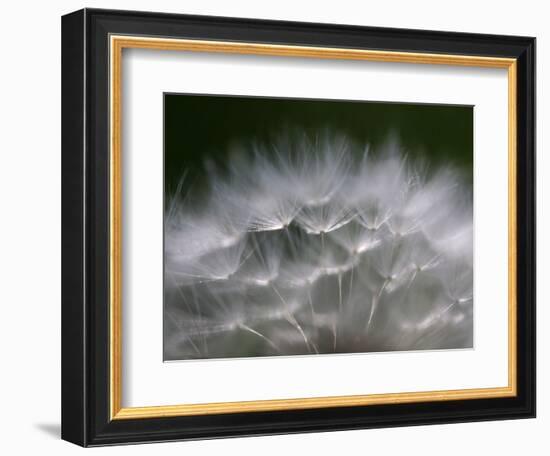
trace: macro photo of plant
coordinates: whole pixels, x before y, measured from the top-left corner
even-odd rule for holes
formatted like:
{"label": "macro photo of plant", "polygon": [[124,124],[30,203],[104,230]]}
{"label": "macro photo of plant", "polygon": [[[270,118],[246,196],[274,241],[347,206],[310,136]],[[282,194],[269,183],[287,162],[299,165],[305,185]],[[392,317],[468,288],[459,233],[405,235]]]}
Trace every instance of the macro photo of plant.
{"label": "macro photo of plant", "polygon": [[164,361],[174,360],[473,348],[473,107],[464,106],[177,94],[164,94],[165,171],[164,258]]}

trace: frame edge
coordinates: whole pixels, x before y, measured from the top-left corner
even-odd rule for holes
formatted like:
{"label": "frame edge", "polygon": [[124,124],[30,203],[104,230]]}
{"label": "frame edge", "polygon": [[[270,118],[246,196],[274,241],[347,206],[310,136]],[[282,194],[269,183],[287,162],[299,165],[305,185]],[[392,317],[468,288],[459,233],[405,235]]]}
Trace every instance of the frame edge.
{"label": "frame edge", "polygon": [[85,107],[86,81],[85,83],[86,54],[85,50],[86,14],[85,10],[80,10],[62,17],[61,53],[62,57],[62,139],[62,293],[62,321],[61,376],[62,380],[61,435],[62,439],[81,446],[87,446],[87,404],[85,339],[86,335],[85,264],[85,179],[85,132],[86,124]]}

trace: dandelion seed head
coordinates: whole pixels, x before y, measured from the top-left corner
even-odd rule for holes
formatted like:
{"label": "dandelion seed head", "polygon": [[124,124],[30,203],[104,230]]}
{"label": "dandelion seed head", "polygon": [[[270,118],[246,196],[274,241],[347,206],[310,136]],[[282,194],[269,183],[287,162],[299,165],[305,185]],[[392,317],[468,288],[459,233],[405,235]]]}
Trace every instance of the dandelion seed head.
{"label": "dandelion seed head", "polygon": [[212,162],[206,162],[207,190],[192,197],[182,194],[182,184],[168,200],[165,221],[165,353],[169,359],[402,350],[471,347],[473,332],[473,237],[471,192],[453,167],[429,168],[426,163],[412,160],[394,138],[375,149],[357,145],[343,135],[325,129],[317,134],[284,135],[269,144],[256,143],[238,148],[224,169]]}

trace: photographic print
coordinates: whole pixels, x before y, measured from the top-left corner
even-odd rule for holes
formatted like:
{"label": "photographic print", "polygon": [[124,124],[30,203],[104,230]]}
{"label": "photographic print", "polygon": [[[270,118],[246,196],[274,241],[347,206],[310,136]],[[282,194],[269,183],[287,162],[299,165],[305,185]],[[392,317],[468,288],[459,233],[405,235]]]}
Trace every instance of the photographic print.
{"label": "photographic print", "polygon": [[164,238],[164,361],[204,359],[473,348],[473,106],[463,106],[181,94],[165,93],[164,98],[164,175],[165,189]]}
{"label": "photographic print", "polygon": [[62,17],[62,439],[85,447],[247,436],[527,418],[536,416],[536,370],[535,37],[324,24],[85,8]]}

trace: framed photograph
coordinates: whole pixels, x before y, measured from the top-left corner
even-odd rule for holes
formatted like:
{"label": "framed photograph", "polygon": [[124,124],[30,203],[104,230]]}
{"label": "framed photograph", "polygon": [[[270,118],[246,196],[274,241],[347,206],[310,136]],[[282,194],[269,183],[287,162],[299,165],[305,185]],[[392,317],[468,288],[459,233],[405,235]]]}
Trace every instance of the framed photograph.
{"label": "framed photograph", "polygon": [[82,446],[535,417],[535,38],[86,9],[62,17],[62,438]]}

